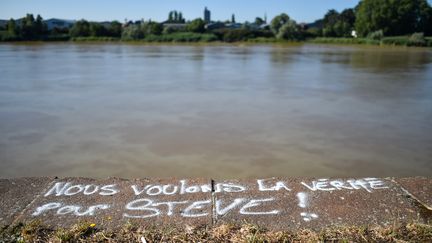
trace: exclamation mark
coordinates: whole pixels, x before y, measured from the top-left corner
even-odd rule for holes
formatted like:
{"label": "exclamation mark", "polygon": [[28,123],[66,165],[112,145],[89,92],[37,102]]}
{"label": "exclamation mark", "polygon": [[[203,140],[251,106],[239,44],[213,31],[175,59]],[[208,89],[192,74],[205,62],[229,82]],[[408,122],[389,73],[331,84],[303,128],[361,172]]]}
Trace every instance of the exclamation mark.
{"label": "exclamation mark", "polygon": [[302,208],[306,208],[307,206],[307,194],[303,192],[299,192],[301,193],[297,193],[297,196],[299,200],[299,202],[298,206]]}
{"label": "exclamation mark", "polygon": [[[302,192],[298,193],[297,192],[297,196],[299,201],[298,206],[302,208],[307,208],[308,206],[308,196],[306,193]],[[300,214],[304,221],[308,222],[314,219],[317,219],[319,215],[312,213],[303,212]]]}

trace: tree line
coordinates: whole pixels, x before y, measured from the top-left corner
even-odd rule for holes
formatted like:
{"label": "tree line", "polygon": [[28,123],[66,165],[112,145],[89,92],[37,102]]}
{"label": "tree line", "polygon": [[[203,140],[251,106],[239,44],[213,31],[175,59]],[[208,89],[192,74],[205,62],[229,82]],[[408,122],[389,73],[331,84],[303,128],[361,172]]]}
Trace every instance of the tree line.
{"label": "tree line", "polygon": [[[361,38],[380,39],[386,36],[395,36],[410,35],[414,33],[421,34],[428,36],[432,35],[432,8],[426,0],[361,0],[357,6],[339,12],[333,9],[328,11],[323,18],[318,20],[311,24],[299,24],[284,13],[273,18],[268,25],[263,19],[257,17],[253,23],[246,22],[235,28],[222,27],[217,29],[206,29],[206,23],[200,18],[187,22],[180,11],[170,11],[166,21],[160,23],[152,20],[121,23],[116,21],[105,24],[83,20],[76,21],[71,28],[54,28],[49,31],[40,14],[36,18],[30,13],[18,21],[13,19],[9,20],[5,28],[0,29],[0,36],[2,40],[35,40],[81,38],[90,38],[107,37],[115,39],[130,40],[152,39],[171,40],[167,37],[179,36],[186,37],[188,32],[192,36],[206,35],[206,39],[225,41],[229,42],[260,38],[268,39],[297,41],[317,37],[340,37],[351,38],[354,34]],[[234,14],[231,19],[221,23],[228,24],[236,23]]]}
{"label": "tree line", "polygon": [[12,38],[20,38],[24,40],[34,40],[43,35],[45,35],[48,33],[46,24],[43,21],[42,17],[38,14],[36,18],[31,14],[27,14],[24,18],[22,18],[19,25],[17,23],[14,19],[9,20],[6,25],[6,27],[4,31],[6,35]]}

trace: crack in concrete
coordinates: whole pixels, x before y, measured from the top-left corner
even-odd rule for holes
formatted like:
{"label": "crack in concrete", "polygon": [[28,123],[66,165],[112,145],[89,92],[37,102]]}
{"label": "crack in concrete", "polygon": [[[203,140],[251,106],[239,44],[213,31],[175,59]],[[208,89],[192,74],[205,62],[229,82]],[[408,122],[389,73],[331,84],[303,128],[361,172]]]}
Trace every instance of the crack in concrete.
{"label": "crack in concrete", "polygon": [[215,182],[212,178],[211,181],[211,206],[212,218],[211,222],[213,226],[214,225],[216,224],[217,217],[216,212],[216,208],[215,204],[216,204],[215,185]]}
{"label": "crack in concrete", "polygon": [[419,213],[422,218],[427,221],[428,221],[432,220],[432,208],[430,207],[426,204],[421,201],[423,200],[421,200],[411,193],[410,193],[408,189],[405,188],[393,178],[388,178],[388,179],[400,188],[405,194],[405,195],[413,200],[413,204],[419,209]]}
{"label": "crack in concrete", "polygon": [[[42,189],[34,198],[30,203],[25,206],[21,212],[19,212],[10,225],[15,225],[17,222],[24,214],[30,207],[33,203],[48,191],[52,186],[56,180],[57,179],[53,179],[52,181],[47,184],[46,188]],[[13,216],[12,214],[11,216]]]}

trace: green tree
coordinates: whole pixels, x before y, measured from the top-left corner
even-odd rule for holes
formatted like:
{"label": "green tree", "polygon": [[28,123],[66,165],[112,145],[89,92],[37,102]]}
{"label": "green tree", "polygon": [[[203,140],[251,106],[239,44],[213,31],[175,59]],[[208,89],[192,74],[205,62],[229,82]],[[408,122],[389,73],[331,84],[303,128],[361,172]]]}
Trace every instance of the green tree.
{"label": "green tree", "polygon": [[432,25],[429,15],[431,7],[426,0],[362,0],[357,7],[355,28],[357,32],[360,36],[366,36],[370,33],[379,30],[383,30],[385,36],[392,36],[409,34],[415,32],[422,32],[427,31],[428,26]]}
{"label": "green tree", "polygon": [[37,15],[36,20],[34,24],[35,32],[35,34],[39,36],[44,34],[47,30],[47,27],[45,23],[43,23],[43,18],[39,15]]}
{"label": "green tree", "polygon": [[163,25],[159,23],[154,22],[150,22],[149,24],[148,33],[150,34],[157,35],[161,35],[163,31]]}
{"label": "green tree", "polygon": [[122,39],[127,40],[136,40],[141,39],[145,37],[145,35],[141,27],[142,26],[134,25],[130,25],[126,27],[125,27],[122,32]]}
{"label": "green tree", "polygon": [[110,36],[115,37],[121,37],[122,33],[122,24],[120,22],[116,21],[112,21],[107,31]]}
{"label": "green tree", "polygon": [[108,32],[106,28],[101,24],[95,22],[91,22],[89,25],[89,35],[95,37],[108,36]]}
{"label": "green tree", "polygon": [[420,4],[419,9],[420,7],[420,19],[418,22],[417,31],[421,31],[424,32],[425,35],[430,36],[432,35],[432,8],[427,2],[423,1]]}
{"label": "green tree", "polygon": [[323,25],[323,35],[329,37],[351,37],[351,32],[354,28],[355,20],[355,14],[353,9],[346,9],[341,13],[337,12],[336,10],[332,9],[327,12],[322,21]]}
{"label": "green tree", "polygon": [[16,22],[12,17],[7,23],[7,30],[9,34],[9,35],[14,36],[18,35],[18,28],[16,24]]}
{"label": "green tree", "polygon": [[[327,37],[334,37],[338,36],[338,34],[336,30],[336,25],[340,20],[340,15],[336,10],[332,9],[327,12],[323,19],[323,35]],[[340,23],[338,27],[339,27],[341,23]]]}
{"label": "green tree", "polygon": [[36,38],[36,29],[35,20],[33,14],[27,14],[26,17],[23,18],[21,22],[21,31],[20,35],[26,40],[31,40]]}
{"label": "green tree", "polygon": [[170,23],[185,23],[185,18],[184,20],[182,12],[172,11],[170,11],[168,15],[168,20],[165,22]]}
{"label": "green tree", "polygon": [[178,23],[185,23],[185,18],[184,20],[182,12],[179,12],[178,17]]}
{"label": "green tree", "polygon": [[75,37],[85,37],[90,36],[90,24],[88,21],[84,20],[80,20],[75,23],[70,30],[70,36]]}
{"label": "green tree", "polygon": [[172,23],[174,21],[173,12],[174,11],[170,11],[169,13],[167,22],[170,23]]}
{"label": "green tree", "polygon": [[276,36],[278,35],[280,28],[290,20],[289,16],[287,14],[283,13],[275,17],[271,22],[270,26],[271,30],[274,34]]}
{"label": "green tree", "polygon": [[298,40],[302,39],[302,34],[300,29],[295,21],[291,20],[288,21],[288,22],[283,25],[282,26],[279,30],[278,34],[275,36],[279,39],[290,40]]}
{"label": "green tree", "polygon": [[354,26],[356,18],[356,16],[354,10],[355,9],[349,8],[344,10],[340,13],[339,20],[345,23],[346,23],[351,26]]}
{"label": "green tree", "polygon": [[200,18],[199,18],[190,22],[186,27],[188,31],[198,33],[203,33],[205,30],[205,21]]}
{"label": "green tree", "polygon": [[260,17],[256,17],[254,23],[255,24],[259,26],[260,26],[266,22],[261,18]]}

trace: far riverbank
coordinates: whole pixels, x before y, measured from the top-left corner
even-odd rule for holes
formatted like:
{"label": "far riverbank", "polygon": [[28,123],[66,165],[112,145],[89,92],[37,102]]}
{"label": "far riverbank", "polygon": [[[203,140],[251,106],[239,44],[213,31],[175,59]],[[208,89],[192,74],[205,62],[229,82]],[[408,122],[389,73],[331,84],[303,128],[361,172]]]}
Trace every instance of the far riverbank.
{"label": "far riverbank", "polygon": [[15,40],[11,41],[0,41],[0,43],[45,43],[62,42],[85,43],[115,43],[138,44],[196,44],[200,45],[219,44],[282,44],[295,45],[307,43],[322,44],[362,45],[381,46],[423,47],[432,47],[432,37],[425,37],[423,42],[413,41],[409,36],[389,37],[382,38],[381,40],[376,40],[365,38],[330,38],[322,37],[304,40],[305,41],[293,41],[281,40],[274,38],[258,38],[236,41],[222,41],[212,38],[212,36],[208,34],[191,34],[192,35],[173,36],[169,35],[151,36],[142,40],[122,40],[121,38],[107,37],[84,37],[68,38],[53,37],[40,40],[28,41]]}

